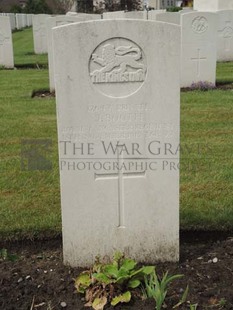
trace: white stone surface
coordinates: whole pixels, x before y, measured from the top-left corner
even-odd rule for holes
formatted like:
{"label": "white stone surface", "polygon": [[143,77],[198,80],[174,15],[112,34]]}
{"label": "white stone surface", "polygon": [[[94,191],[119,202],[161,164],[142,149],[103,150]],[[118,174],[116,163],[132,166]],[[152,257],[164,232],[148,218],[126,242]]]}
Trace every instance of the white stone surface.
{"label": "white stone surface", "polygon": [[182,40],[181,41],[181,87],[189,87],[193,82],[206,81],[215,84],[216,76],[216,66],[217,54],[216,50],[217,32],[217,16],[215,13],[201,12],[192,12],[194,13],[181,14]]}
{"label": "white stone surface", "polygon": [[27,14],[22,14],[22,24],[23,28],[26,28],[27,26]]}
{"label": "white stone surface", "polygon": [[43,14],[39,14],[37,15],[33,15],[33,34],[34,48],[34,52],[37,54],[43,54],[48,52],[47,35],[46,21],[50,16],[51,15]]}
{"label": "white stone surface", "polygon": [[226,11],[221,11],[217,12],[217,17],[218,21],[217,28],[217,60],[220,61],[233,61],[233,10],[224,10]]}
{"label": "white stone surface", "polygon": [[15,30],[16,28],[16,21],[15,14],[13,13],[8,13],[7,16],[9,16],[10,20],[11,28],[11,30]]}
{"label": "white stone surface", "polygon": [[32,26],[32,22],[33,14],[27,14],[27,26],[30,27]]}
{"label": "white stone surface", "polygon": [[142,19],[147,20],[147,11],[128,11],[130,12],[125,12],[125,13],[124,17],[128,19]]}
{"label": "white stone surface", "polygon": [[180,14],[175,12],[165,12],[163,13],[159,13],[152,15],[154,16],[149,16],[149,20],[150,19],[158,21],[173,23],[179,25],[181,21]]}
{"label": "white stone surface", "polygon": [[151,10],[149,11],[148,12],[148,20],[156,20],[156,15],[161,13],[165,13],[167,11],[165,10]]}
{"label": "white stone surface", "polygon": [[21,13],[17,13],[15,14],[16,20],[16,28],[19,30],[23,28],[23,18]]}
{"label": "white stone surface", "polygon": [[194,0],[194,5],[193,3],[194,10],[203,11],[210,11],[229,10],[233,10],[233,0]]}
{"label": "white stone surface", "polygon": [[65,14],[68,16],[74,16],[79,15],[77,14],[79,13],[70,11]]}
{"label": "white stone surface", "polygon": [[179,13],[181,14],[188,13],[195,11],[192,7],[184,7],[183,9],[178,12]]}
{"label": "white stone surface", "polygon": [[7,16],[0,16],[0,66],[2,66],[6,68],[14,68],[13,48],[11,31],[10,18]]}
{"label": "white stone surface", "polygon": [[53,49],[52,32],[52,28],[59,26],[82,21],[93,20],[101,19],[101,15],[97,14],[78,14],[72,16],[62,15],[53,17],[49,17],[46,22],[47,26],[48,46],[48,54],[49,74],[50,90],[51,92],[55,91],[54,69],[53,54]]}
{"label": "white stone surface", "polygon": [[125,12],[123,11],[115,11],[113,12],[105,12],[101,15],[103,15],[103,19],[112,19],[125,18]]}
{"label": "white stone surface", "polygon": [[[179,257],[179,170],[170,168],[171,161],[177,168],[179,154],[164,153],[165,143],[170,143],[174,149],[179,145],[179,117],[180,87],[179,82],[180,60],[180,27],[170,24],[139,20],[103,20],[68,25],[54,28],[53,32],[54,46],[59,144],[63,237],[64,262],[73,266],[90,266],[94,261],[96,255],[111,256],[117,249],[142,262],[169,261],[177,261]],[[118,140],[117,154],[108,149],[109,143],[115,148]],[[137,151],[133,152],[132,147],[136,147],[138,142]],[[67,149],[63,150],[66,143]]]}

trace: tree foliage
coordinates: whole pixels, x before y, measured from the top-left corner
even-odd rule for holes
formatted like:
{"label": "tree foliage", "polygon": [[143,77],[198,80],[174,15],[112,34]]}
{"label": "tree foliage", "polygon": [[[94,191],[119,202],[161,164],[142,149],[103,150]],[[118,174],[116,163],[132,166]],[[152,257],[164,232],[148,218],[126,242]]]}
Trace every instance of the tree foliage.
{"label": "tree foliage", "polygon": [[77,12],[89,13],[93,12],[93,0],[77,0]]}
{"label": "tree foliage", "polygon": [[50,8],[47,4],[45,0],[27,0],[25,7],[23,10],[25,13],[40,14],[52,14],[52,10]]}
{"label": "tree foliage", "polygon": [[22,13],[22,7],[19,5],[13,5],[10,9],[10,13],[16,13],[14,14],[18,13]]}
{"label": "tree foliage", "polygon": [[[143,0],[96,0],[95,3],[95,11],[111,11],[126,10],[130,11],[137,10],[142,10],[143,8]],[[84,0],[77,0],[80,1],[86,1]]]}

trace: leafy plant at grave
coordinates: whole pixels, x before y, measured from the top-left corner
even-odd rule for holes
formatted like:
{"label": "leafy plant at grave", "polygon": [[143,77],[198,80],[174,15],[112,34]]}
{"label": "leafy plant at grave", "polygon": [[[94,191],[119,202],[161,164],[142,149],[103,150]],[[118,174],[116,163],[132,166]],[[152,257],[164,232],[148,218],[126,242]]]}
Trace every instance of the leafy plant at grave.
{"label": "leafy plant at grave", "polygon": [[169,12],[178,12],[182,10],[182,7],[169,7],[171,8],[167,8],[166,11]]}
{"label": "leafy plant at grave", "polygon": [[9,253],[7,249],[3,248],[4,249],[0,249],[0,261],[3,260],[8,260],[13,262],[17,260],[18,258],[17,256]]}
{"label": "leafy plant at grave", "polygon": [[206,91],[215,89],[216,87],[213,83],[206,81],[201,81],[194,83],[194,82],[192,83],[190,88],[192,89],[190,90],[197,90]]}
{"label": "leafy plant at grave", "polygon": [[96,310],[102,310],[109,301],[113,307],[119,303],[128,303],[131,299],[131,291],[137,288],[142,284],[144,284],[144,277],[153,273],[155,268],[154,266],[144,266],[139,268],[134,260],[129,258],[125,258],[123,254],[118,252],[114,256],[112,262],[108,264],[102,263],[98,259],[90,270],[82,272],[77,278],[75,282],[75,286],[79,294],[80,293],[85,294],[86,306],[89,306]]}
{"label": "leafy plant at grave", "polygon": [[199,306],[197,304],[193,304],[191,305],[190,306],[190,310],[197,310],[197,306]]}
{"label": "leafy plant at grave", "polygon": [[[183,275],[177,274],[178,275],[169,276],[167,271],[164,275],[161,280],[158,277],[155,271],[154,272],[149,275],[150,276],[145,276],[145,288],[144,295],[148,298],[154,298],[156,303],[156,310],[161,310],[164,303],[167,295],[168,285],[175,280],[179,279],[179,278],[183,277]],[[177,308],[185,302],[187,297],[189,288],[187,286],[179,302],[174,306],[173,305],[173,309]]]}

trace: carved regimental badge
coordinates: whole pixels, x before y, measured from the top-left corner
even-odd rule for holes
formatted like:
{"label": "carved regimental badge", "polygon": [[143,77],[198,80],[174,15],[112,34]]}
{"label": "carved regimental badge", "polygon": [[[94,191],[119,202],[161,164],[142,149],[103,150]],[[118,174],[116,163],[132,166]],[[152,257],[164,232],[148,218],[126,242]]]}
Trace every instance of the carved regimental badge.
{"label": "carved regimental badge", "polygon": [[202,16],[199,16],[195,18],[194,19],[192,22],[192,30],[195,32],[199,34],[201,34],[207,31],[208,27],[208,22],[206,18]]}
{"label": "carved regimental badge", "polygon": [[132,94],[140,88],[145,80],[146,76],[146,65],[144,53],[138,45],[130,40],[122,38],[112,38],[99,45],[94,51],[91,56],[89,64],[89,72],[92,83],[96,86],[101,93],[111,97],[124,97]]}

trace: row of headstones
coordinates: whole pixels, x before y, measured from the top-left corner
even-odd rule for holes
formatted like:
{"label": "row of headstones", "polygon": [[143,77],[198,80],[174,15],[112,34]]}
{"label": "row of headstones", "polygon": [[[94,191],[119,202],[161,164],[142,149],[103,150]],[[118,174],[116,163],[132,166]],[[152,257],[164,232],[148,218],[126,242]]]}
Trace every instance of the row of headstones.
{"label": "row of headstones", "polygon": [[12,35],[12,31],[17,30],[15,29],[20,30],[24,28],[32,26],[33,21],[33,14],[24,14],[4,13],[0,13],[0,66],[2,66],[5,68],[10,68],[10,69],[14,68],[14,57],[13,48]]}
{"label": "row of headstones", "polygon": [[[188,87],[193,83],[201,81],[206,81],[215,84],[216,72],[216,60],[223,61],[229,61],[233,60],[233,10],[219,11],[215,13],[192,11],[183,10],[182,13],[170,13],[157,11],[145,12],[141,11],[135,12],[113,12],[104,13],[103,16],[95,14],[76,14],[69,16],[64,15],[52,17],[46,14],[34,15],[33,22],[34,51],[39,54],[48,52],[49,62],[50,86],[50,90],[54,91],[55,87],[52,48],[52,28],[60,25],[93,19],[97,19],[122,18],[124,15],[127,19],[131,18],[142,19],[149,19],[157,21],[162,21],[180,25],[182,29],[182,33],[181,70],[181,87]],[[0,60],[0,64],[10,68],[14,67],[12,47],[10,47],[11,35],[8,21],[7,23],[6,18],[1,18],[2,22],[9,26],[1,24],[2,33],[0,35],[0,44],[4,61]],[[12,51],[7,52],[7,49]]]}
{"label": "row of headstones", "polygon": [[33,14],[29,14],[17,13],[16,14],[12,13],[0,13],[0,16],[8,16],[10,20],[10,24],[11,28],[12,31],[17,29],[18,30],[28,27],[30,27],[32,26],[32,22]]}
{"label": "row of headstones", "polygon": [[216,65],[217,61],[233,61],[233,10],[226,10],[215,12],[204,12],[187,10],[177,13],[160,12],[159,10],[146,12],[142,11],[134,12],[112,12],[104,13],[103,16],[96,14],[80,14],[72,16],[57,16],[48,18],[48,15],[38,15],[34,17],[33,21],[34,43],[35,53],[48,53],[49,65],[50,87],[51,92],[55,90],[54,73],[52,49],[52,28],[62,25],[77,22],[94,19],[115,19],[119,18],[136,19],[150,20],[167,22],[181,26],[181,83],[181,87],[189,87],[194,83],[203,82],[207,82],[215,85],[216,77]]}
{"label": "row of headstones", "polygon": [[[0,13],[0,66],[11,69],[14,68],[14,57],[13,48],[12,35],[12,31],[17,30],[15,29],[20,30],[24,28],[29,27],[33,25],[34,14],[22,14],[4,13]],[[46,15],[47,18],[50,15]]]}

